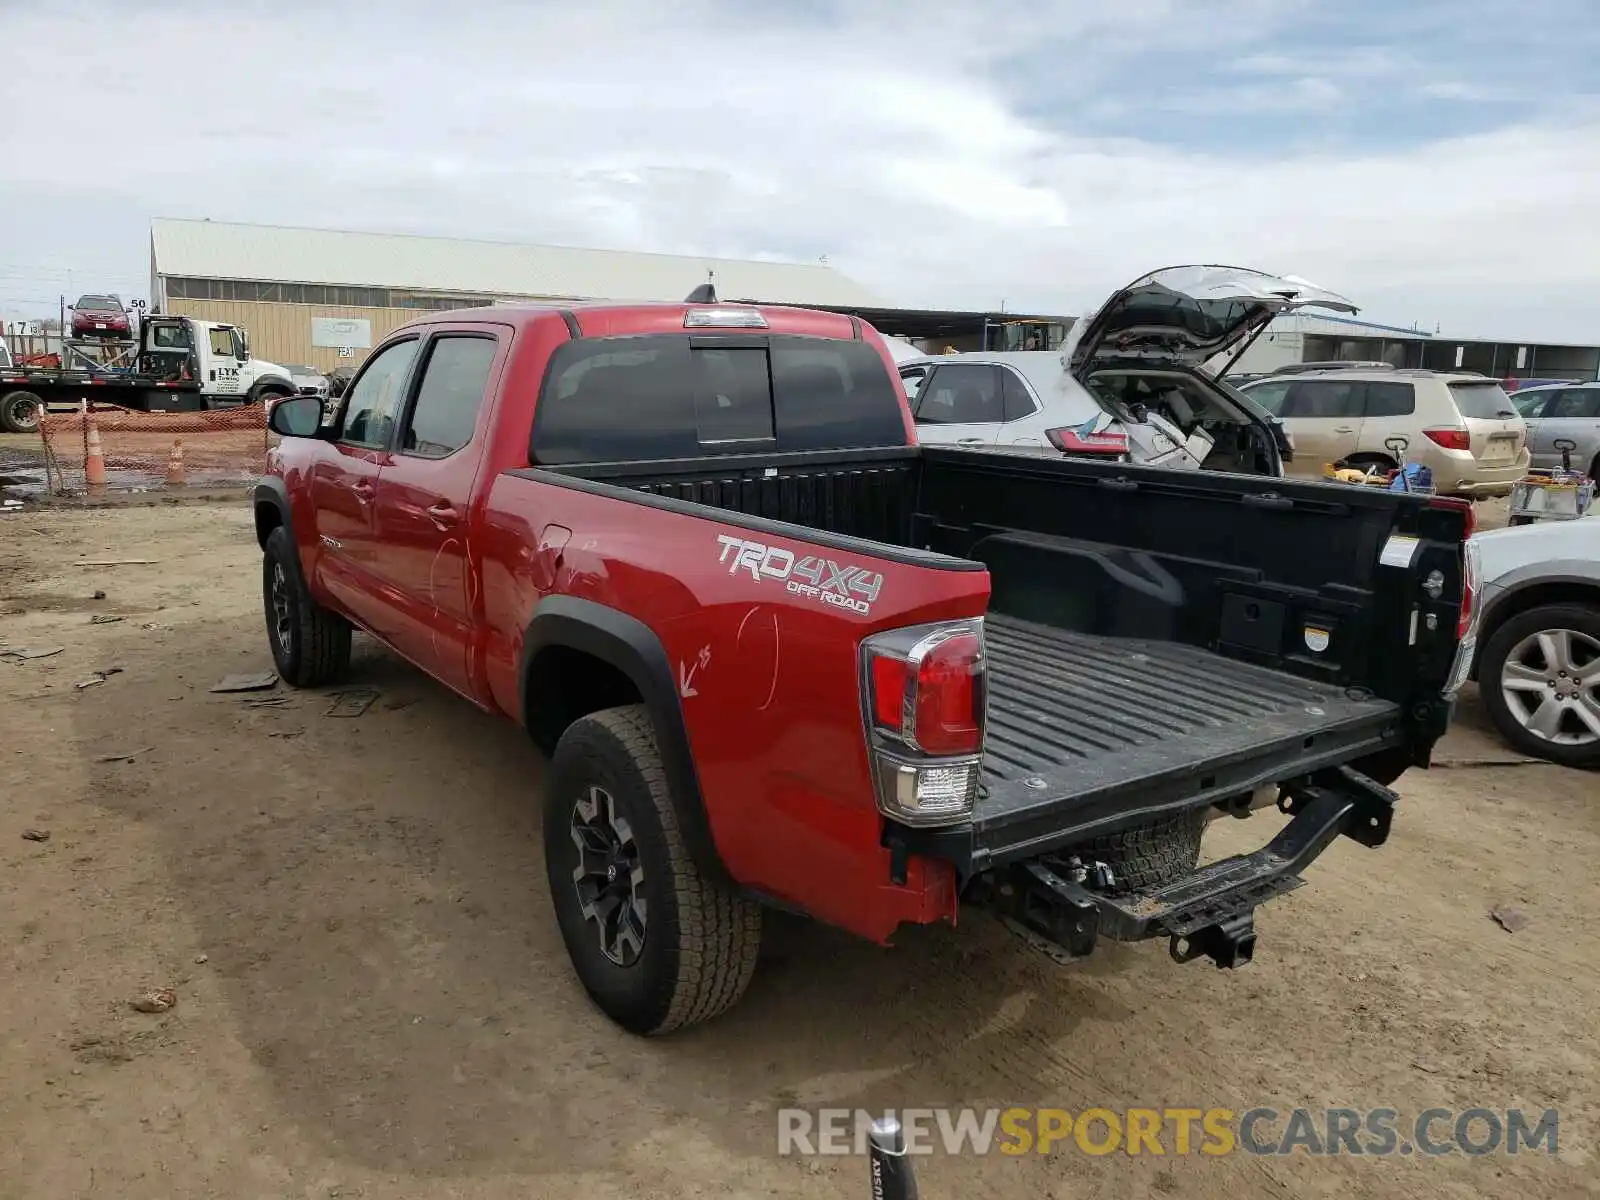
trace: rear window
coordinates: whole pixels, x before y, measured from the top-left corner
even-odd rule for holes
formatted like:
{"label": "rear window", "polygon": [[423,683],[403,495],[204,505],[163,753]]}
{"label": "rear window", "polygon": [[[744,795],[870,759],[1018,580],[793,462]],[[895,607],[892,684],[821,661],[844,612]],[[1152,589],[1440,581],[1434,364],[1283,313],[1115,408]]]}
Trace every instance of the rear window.
{"label": "rear window", "polygon": [[1517,415],[1511,399],[1501,386],[1493,381],[1473,382],[1451,382],[1449,386],[1452,397],[1458,410],[1463,417],[1481,419],[1506,419]]}
{"label": "rear window", "polygon": [[75,307],[79,309],[102,311],[121,311],[121,305],[115,300],[106,296],[91,296],[82,296]]}
{"label": "rear window", "polygon": [[800,336],[654,336],[584,339],[564,344],[554,353],[536,411],[530,451],[533,463],[548,465],[702,457],[712,455],[905,445],[906,437],[897,394],[883,360],[866,344]]}

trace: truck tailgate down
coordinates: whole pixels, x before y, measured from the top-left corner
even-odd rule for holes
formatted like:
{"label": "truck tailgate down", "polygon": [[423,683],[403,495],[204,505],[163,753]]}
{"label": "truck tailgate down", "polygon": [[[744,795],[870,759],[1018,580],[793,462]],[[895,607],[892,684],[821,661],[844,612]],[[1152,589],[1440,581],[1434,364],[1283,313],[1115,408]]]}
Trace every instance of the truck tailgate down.
{"label": "truck tailgate down", "polygon": [[993,613],[985,621],[990,680],[983,788],[970,826],[940,836],[963,874],[1047,851],[1161,812],[1237,795],[1260,785],[1350,760],[1399,742],[1399,706],[1364,692],[1302,679],[1183,644],[1073,633]]}

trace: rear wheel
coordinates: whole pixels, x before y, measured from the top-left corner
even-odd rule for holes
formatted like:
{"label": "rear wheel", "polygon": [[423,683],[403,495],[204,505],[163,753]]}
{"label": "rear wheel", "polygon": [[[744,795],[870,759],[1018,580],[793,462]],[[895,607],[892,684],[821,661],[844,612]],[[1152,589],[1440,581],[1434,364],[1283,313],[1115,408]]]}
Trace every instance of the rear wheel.
{"label": "rear wheel", "polygon": [[31,433],[38,429],[43,408],[42,399],[36,394],[23,390],[17,390],[5,394],[0,400],[0,430],[13,433]]}
{"label": "rear wheel", "polygon": [[1600,767],[1600,606],[1570,603],[1541,606],[1512,617],[1496,630],[1485,646],[1479,672],[1480,693],[1492,721],[1507,741],[1524,754],[1575,767]]}
{"label": "rear wheel", "polygon": [[592,1000],[615,1022],[635,1034],[659,1034],[711,1019],[733,1005],[745,992],[755,968],[761,928],[760,907],[731,888],[700,874],[684,843],[647,711],[637,705],[603,710],[576,721],[563,733],[553,756],[543,825],[547,876],[561,933],[576,974]]}

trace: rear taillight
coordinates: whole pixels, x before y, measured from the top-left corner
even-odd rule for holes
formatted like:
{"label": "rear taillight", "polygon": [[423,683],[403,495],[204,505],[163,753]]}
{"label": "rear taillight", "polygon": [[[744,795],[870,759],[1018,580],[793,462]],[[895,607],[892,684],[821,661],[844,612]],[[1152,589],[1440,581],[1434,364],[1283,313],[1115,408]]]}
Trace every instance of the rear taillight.
{"label": "rear taillight", "polygon": [[1480,569],[1478,549],[1475,543],[1468,541],[1463,548],[1463,576],[1461,605],[1458,617],[1457,640],[1464,642],[1473,630],[1476,613],[1476,594],[1478,590]]}
{"label": "rear taillight", "polygon": [[1046,431],[1046,437],[1055,448],[1064,453],[1115,456],[1126,454],[1128,449],[1128,439],[1124,433],[1116,432],[1082,433],[1078,428],[1055,428]]}
{"label": "rear taillight", "polygon": [[1429,503],[1430,507],[1455,511],[1461,513],[1464,523],[1463,539],[1469,539],[1475,533],[1475,510],[1471,501],[1456,497],[1434,497]]}
{"label": "rear taillight", "polygon": [[1431,441],[1445,449],[1460,451],[1470,451],[1470,435],[1467,430],[1460,428],[1436,427],[1423,430],[1424,435]]}
{"label": "rear taillight", "polygon": [[864,707],[879,807],[885,815],[908,824],[948,824],[969,817],[976,797],[986,704],[986,666],[981,619],[907,627],[872,636],[861,643]]}

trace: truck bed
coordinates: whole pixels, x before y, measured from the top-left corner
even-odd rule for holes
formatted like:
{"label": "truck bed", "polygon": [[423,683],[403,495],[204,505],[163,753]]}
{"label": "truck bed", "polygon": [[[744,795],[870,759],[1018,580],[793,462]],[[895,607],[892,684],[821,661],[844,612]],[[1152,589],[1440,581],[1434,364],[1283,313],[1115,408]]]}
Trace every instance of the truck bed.
{"label": "truck bed", "polygon": [[[985,619],[990,686],[984,768],[985,791],[975,813],[974,869],[1049,849],[1040,841],[1077,841],[1163,808],[1192,805],[1202,796],[1220,799],[1282,778],[1286,764],[1298,772],[1338,763],[1393,743],[1399,735],[1399,706],[1366,693],[1285,674],[1183,644],[1071,632],[994,613]],[[1061,798],[1072,797],[1074,813],[1062,822]],[[1040,820],[1041,829],[1029,831],[1030,819]]]}

